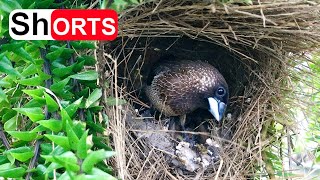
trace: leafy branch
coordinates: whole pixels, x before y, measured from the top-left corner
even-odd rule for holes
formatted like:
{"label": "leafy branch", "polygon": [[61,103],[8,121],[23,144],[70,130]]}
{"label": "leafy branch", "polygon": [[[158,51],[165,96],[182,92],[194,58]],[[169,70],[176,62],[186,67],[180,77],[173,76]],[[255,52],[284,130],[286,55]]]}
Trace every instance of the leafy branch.
{"label": "leafy branch", "polygon": [[[0,2],[0,14],[4,17],[0,27],[0,73],[0,137],[3,143],[0,147],[0,177],[9,178],[42,179],[62,178],[81,179],[117,179],[113,176],[112,168],[102,161],[115,155],[106,142],[107,138],[102,135],[106,130],[102,124],[104,120],[94,121],[102,108],[99,104],[102,95],[101,90],[96,84],[99,75],[93,68],[96,62],[90,52],[96,48],[93,42],[21,41],[12,40],[8,34],[8,24],[7,20],[10,12],[15,9],[42,8],[55,8],[62,5],[66,8],[76,8],[68,1],[54,4],[53,0],[32,2],[21,0],[20,1]],[[78,4],[85,4],[85,1]]]}

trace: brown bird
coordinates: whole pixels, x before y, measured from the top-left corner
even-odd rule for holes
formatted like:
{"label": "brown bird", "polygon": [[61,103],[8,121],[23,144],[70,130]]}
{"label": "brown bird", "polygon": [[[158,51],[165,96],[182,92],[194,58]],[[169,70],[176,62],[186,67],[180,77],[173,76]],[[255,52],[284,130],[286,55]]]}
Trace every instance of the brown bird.
{"label": "brown bird", "polygon": [[207,109],[214,117],[217,121],[221,120],[225,111],[228,100],[228,86],[224,78],[217,69],[208,63],[200,61],[193,61],[187,60],[185,61],[165,61],[156,65],[154,69],[151,71],[145,92],[150,101],[155,108],[166,116],[180,116],[180,122],[184,131],[185,129],[185,121],[186,117],[185,115],[199,108]]}

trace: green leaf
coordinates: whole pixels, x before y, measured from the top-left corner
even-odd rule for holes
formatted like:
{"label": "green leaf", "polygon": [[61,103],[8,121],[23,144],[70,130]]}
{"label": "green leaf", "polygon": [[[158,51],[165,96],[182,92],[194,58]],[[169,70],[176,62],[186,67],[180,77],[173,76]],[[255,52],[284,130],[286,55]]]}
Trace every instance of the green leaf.
{"label": "green leaf", "polygon": [[41,70],[38,71],[39,77],[41,77],[42,80],[47,80],[51,78],[51,76],[50,75],[45,73]]}
{"label": "green leaf", "polygon": [[34,122],[36,122],[36,121],[44,119],[45,117],[43,113],[43,110],[39,107],[36,107],[32,108],[13,108],[13,110],[15,110],[20,113],[27,116]]}
{"label": "green leaf", "polygon": [[86,125],[86,123],[81,121],[73,121],[73,123],[72,128],[75,133],[79,139],[80,137],[81,139],[81,137],[85,131]]}
{"label": "green leaf", "polygon": [[89,174],[82,174],[77,176],[76,179],[79,180],[96,180],[100,179],[111,180],[117,180],[117,178],[113,177],[113,176],[97,168],[93,168],[91,173]]}
{"label": "green leaf", "polygon": [[7,51],[12,52],[20,57],[24,60],[26,60],[26,62],[27,62],[31,61],[29,62],[35,63],[35,62],[28,52],[22,47],[24,46],[26,42],[24,41],[13,41],[10,43],[2,45],[2,49]]}
{"label": "green leaf", "polygon": [[63,52],[66,45],[62,46],[59,48],[55,50],[54,51],[47,54],[46,57],[48,59],[51,61],[53,61],[59,58],[62,53]]}
{"label": "green leaf", "polygon": [[35,98],[39,98],[43,96],[44,94],[44,88],[38,88],[36,89],[27,89],[21,90],[26,94],[27,94],[32,97]]}
{"label": "green leaf", "polygon": [[10,153],[14,158],[22,162],[24,162],[28,160],[34,156],[34,154],[31,150],[30,152],[18,153]]}
{"label": "green leaf", "polygon": [[68,75],[73,74],[73,72],[74,64],[69,66],[61,68],[56,68],[52,71],[55,76],[60,77],[64,77]]}
{"label": "green leaf", "polygon": [[[67,47],[65,48],[64,49],[60,56],[61,59],[70,59],[75,51],[76,50]],[[60,48],[60,46],[56,46],[54,45],[50,47],[50,50],[53,51],[58,50],[56,49]]]}
{"label": "green leaf", "polygon": [[67,135],[69,142],[69,146],[70,144],[71,149],[76,150],[79,142],[79,140],[77,136],[73,130],[69,123],[66,123],[66,129]]}
{"label": "green leaf", "polygon": [[[63,166],[57,163],[53,162],[48,166],[48,167],[45,172],[45,174],[49,174],[53,172],[55,170],[62,168]],[[69,178],[68,180],[70,180]]]}
{"label": "green leaf", "polygon": [[46,105],[46,103],[44,99],[42,98],[36,98],[32,99],[24,105],[24,108],[28,108],[41,107]]}
{"label": "green leaf", "polygon": [[[65,47],[63,53],[70,54],[72,54],[76,51],[67,47]],[[60,47],[61,46],[52,45],[51,47],[50,45],[50,50],[55,51],[59,49]]]}
{"label": "green leaf", "polygon": [[87,173],[89,173],[91,172],[94,165],[103,160],[107,158],[109,158],[115,155],[115,152],[111,151],[106,151],[102,149],[99,150],[91,152],[83,162],[82,165],[82,170]]}
{"label": "green leaf", "polygon": [[82,101],[82,97],[80,98],[72,103],[73,104],[68,105],[65,109],[70,117],[71,117],[75,114],[79,107]]}
{"label": "green leaf", "polygon": [[51,6],[54,2],[54,0],[44,0],[40,1],[36,1],[36,7],[39,9],[46,9],[50,7],[50,4]]}
{"label": "green leaf", "polygon": [[[31,57],[36,58],[41,57],[40,56],[40,51],[39,47],[36,46],[36,45],[29,43],[28,44],[25,48],[25,50],[29,53]],[[36,64],[40,63],[39,62],[38,63],[36,59],[35,58]]]}
{"label": "green leaf", "polygon": [[51,85],[50,89],[54,92],[56,93],[63,92],[64,89],[68,82],[69,82],[70,78],[68,78],[70,77],[66,78],[63,80],[53,84],[54,85]]}
{"label": "green leaf", "polygon": [[[7,154],[6,156],[9,162],[13,165],[16,160],[15,161],[15,157],[14,159],[10,154]],[[21,141],[20,140],[20,142],[21,142]]]}
{"label": "green leaf", "polygon": [[31,148],[27,147],[18,147],[20,148],[11,149],[5,153],[10,153],[14,158],[22,162],[24,162],[28,160],[32,157],[34,156],[34,154]]}
{"label": "green leaf", "polygon": [[79,41],[81,42],[77,41],[71,41],[70,43],[72,46],[73,47],[76,49],[96,49],[96,45],[95,47],[94,43],[85,41]]}
{"label": "green leaf", "polygon": [[96,71],[92,70],[88,70],[88,71],[77,73],[79,74],[76,74],[69,76],[71,78],[81,80],[96,80],[98,77],[98,73]]}
{"label": "green leaf", "polygon": [[10,61],[5,55],[1,54],[0,55],[0,72],[6,73],[6,74],[14,76],[22,77],[20,73],[14,69]]}
{"label": "green leaf", "polygon": [[12,106],[6,101],[2,101],[1,103],[0,101],[0,107],[4,108]]}
{"label": "green leaf", "polygon": [[276,123],[274,127],[275,127],[275,129],[279,131],[283,129],[283,125],[279,123]]}
{"label": "green leaf", "polygon": [[289,179],[293,178],[297,176],[298,175],[291,172],[276,171],[276,175],[285,179]]}
{"label": "green leaf", "polygon": [[11,52],[11,50],[16,49],[18,49],[22,47],[26,44],[26,41],[12,41],[12,42],[5,44],[2,45],[1,48],[3,51],[7,51]]}
{"label": "green leaf", "polygon": [[37,132],[42,132],[47,130],[47,128],[41,125],[40,125],[36,127],[29,132],[39,133]]}
{"label": "green leaf", "polygon": [[31,86],[41,86],[43,83],[43,79],[41,77],[37,76],[35,77],[30,78],[19,80],[18,79],[18,83],[22,85]]}
{"label": "green leaf", "polygon": [[118,13],[125,9],[125,8],[129,6],[129,3],[123,0],[116,0],[118,1],[113,1],[113,2],[110,7],[112,9],[117,11]]}
{"label": "green leaf", "polygon": [[72,154],[68,154],[65,158],[61,156],[57,157],[54,157],[55,161],[56,162],[66,168],[67,171],[71,171],[76,172],[80,171],[80,166],[79,166],[77,161],[77,157],[72,153],[73,156],[70,155]]}
{"label": "green leaf", "polygon": [[2,109],[2,113],[0,110],[1,114],[3,113],[4,114],[0,116],[2,116],[2,120],[5,121],[8,119],[10,119],[18,114],[17,113],[15,110],[9,109]]}
{"label": "green leaf", "polygon": [[18,121],[17,116],[15,116],[13,117],[7,121],[6,121],[4,125],[4,129],[7,131],[12,131],[16,130],[17,126],[17,119]]}
{"label": "green leaf", "polygon": [[34,171],[33,178],[35,179],[39,179],[37,178],[42,179],[46,179],[46,176],[49,176],[49,178],[53,176],[53,173],[45,174],[45,173],[47,169],[47,167],[42,164],[38,164],[35,170],[34,169],[35,173]]}
{"label": "green leaf", "polygon": [[99,102],[95,102],[94,105],[93,104],[90,108],[90,111],[94,112],[98,112],[104,109],[105,107],[103,106],[99,106]]}
{"label": "green leaf", "polygon": [[3,80],[0,80],[0,87],[2,87],[9,88],[11,85],[11,83]]}
{"label": "green leaf", "polygon": [[[113,97],[110,97],[106,98],[106,103],[108,106],[112,106],[117,105],[117,99]],[[127,102],[123,99],[118,99],[118,105],[122,105],[126,103]]]}
{"label": "green leaf", "polygon": [[[49,42],[46,40],[33,40],[30,42],[39,48],[45,49],[45,45]],[[33,9],[32,7],[31,9]]]}
{"label": "green leaf", "polygon": [[95,146],[96,147],[100,149],[113,150],[105,143],[108,143],[108,136],[104,137],[94,136],[92,136],[92,140]]}
{"label": "green leaf", "polygon": [[104,113],[102,113],[103,121],[104,123],[105,121],[105,127],[108,128],[109,126],[109,117]]}
{"label": "green leaf", "polygon": [[80,167],[79,167],[77,158],[73,152],[69,151],[66,152],[60,155],[55,156],[53,155],[42,155],[42,157],[46,159],[46,160],[50,162],[54,162],[59,164],[66,168],[68,170],[74,171],[77,172],[80,170]]}
{"label": "green leaf", "polygon": [[77,174],[71,171],[66,171],[62,174],[61,175],[58,179],[59,180],[68,180],[73,179],[77,180],[79,179],[75,178]]}
{"label": "green leaf", "polygon": [[1,87],[0,89],[0,102],[4,101],[9,102],[7,96],[3,90],[2,89]]}
{"label": "green leaf", "polygon": [[16,9],[22,9],[22,8],[18,2],[19,1],[13,0],[7,0],[5,1],[0,1],[0,10],[5,12],[9,13]]}
{"label": "green leaf", "polygon": [[[0,164],[5,164],[5,163],[9,162],[7,157],[4,155],[0,155]],[[0,166],[1,166],[2,165],[0,165]]]}
{"label": "green leaf", "polygon": [[89,108],[92,104],[98,100],[99,100],[102,95],[102,90],[98,88],[96,88],[89,96],[86,101],[85,106],[85,108]]}
{"label": "green leaf", "polygon": [[[51,7],[55,9],[57,9],[63,7],[67,5],[69,5],[69,1],[62,1],[59,3],[55,3],[51,4],[50,8]],[[79,5],[81,7],[86,5]],[[83,9],[82,7],[81,9]]]}
{"label": "green leaf", "polygon": [[56,135],[45,134],[44,136],[46,137],[53,142],[58,145],[62,147],[67,150],[70,150],[70,147],[68,138],[66,136],[62,136]]}
{"label": "green leaf", "polygon": [[7,178],[21,178],[25,173],[26,172],[24,168],[20,167],[16,168],[11,167],[4,169],[6,168],[1,168],[8,165],[6,164],[8,164],[11,165],[8,163],[3,165],[0,165],[0,177]]}
{"label": "green leaf", "polygon": [[81,71],[83,69],[85,61],[81,61],[79,62],[74,65],[73,72],[77,72],[76,73]]}
{"label": "green leaf", "polygon": [[54,132],[58,132],[62,130],[62,122],[63,121],[54,119],[51,119],[47,120],[41,120],[36,122],[43,126],[49,129]]}
{"label": "green leaf", "polygon": [[78,94],[76,95],[80,97],[81,96],[88,97],[90,92],[90,88],[88,87],[83,88],[80,92],[75,93]]}
{"label": "green leaf", "polygon": [[17,49],[12,49],[12,52],[19,56],[24,60],[26,60],[26,62],[30,62],[35,63],[34,59],[30,56],[30,54],[23,48],[21,47]]}
{"label": "green leaf", "polygon": [[318,156],[316,156],[316,163],[320,163],[320,155]]}
{"label": "green leaf", "polygon": [[7,133],[11,135],[13,137],[23,141],[31,141],[37,139],[39,137],[37,133],[28,131],[7,131]]}
{"label": "green leaf", "polygon": [[84,56],[79,56],[75,59],[80,62],[80,61],[84,61],[85,63],[85,65],[90,66],[91,66],[95,65],[96,61],[96,60],[93,56],[89,56],[83,55]]}
{"label": "green leaf", "polygon": [[67,150],[66,151],[63,147],[59,146],[55,146],[52,152],[50,152],[50,155],[60,155],[66,152]]}
{"label": "green leaf", "polygon": [[30,147],[24,146],[22,147],[20,147],[12,149],[6,151],[5,154],[8,153],[12,153],[10,152],[16,153],[20,153],[32,151]]}
{"label": "green leaf", "polygon": [[96,177],[103,177],[105,179],[112,180],[116,180],[118,179],[109,174],[97,168],[93,168],[92,171],[91,176]]}
{"label": "green leaf", "polygon": [[59,105],[57,103],[49,94],[45,93],[44,92],[46,102],[48,109],[49,112],[54,112],[58,110],[59,109]]}
{"label": "green leaf", "polygon": [[265,151],[265,152],[267,156],[270,160],[278,160],[279,159],[277,155],[276,155],[271,151]]}
{"label": "green leaf", "polygon": [[21,74],[21,75],[25,77],[36,74],[38,71],[38,70],[40,67],[39,65],[31,64],[23,70]]}
{"label": "green leaf", "polygon": [[95,132],[102,133],[106,130],[104,129],[106,128],[102,127],[103,126],[99,123],[97,123],[97,124],[92,121],[94,120],[87,120],[87,124],[90,128],[92,130]]}
{"label": "green leaf", "polygon": [[241,3],[243,3],[247,5],[252,5],[253,4],[252,0],[241,0]]}
{"label": "green leaf", "polygon": [[66,130],[66,125],[68,122],[71,126],[72,122],[72,121],[70,117],[64,108],[63,110],[62,108],[61,112],[62,126],[63,129]]}
{"label": "green leaf", "polygon": [[[53,150],[52,143],[46,143],[44,142],[40,145],[41,149],[41,154],[43,155],[47,155],[51,154],[51,153]],[[59,146],[62,150],[64,148],[62,148]],[[56,149],[56,146],[55,147]]]}
{"label": "green leaf", "polygon": [[76,153],[78,158],[79,157],[81,159],[83,159],[87,157],[87,152],[88,150],[86,142],[88,134],[88,129],[81,137],[78,143],[77,149]]}
{"label": "green leaf", "polygon": [[61,59],[56,59],[58,60],[53,61],[51,64],[53,68],[65,68],[66,67],[64,63],[64,61],[63,63]]}

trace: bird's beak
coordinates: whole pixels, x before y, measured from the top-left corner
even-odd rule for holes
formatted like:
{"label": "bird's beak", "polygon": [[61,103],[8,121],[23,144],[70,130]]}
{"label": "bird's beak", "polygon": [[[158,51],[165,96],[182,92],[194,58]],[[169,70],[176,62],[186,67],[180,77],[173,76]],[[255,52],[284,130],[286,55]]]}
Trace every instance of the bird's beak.
{"label": "bird's beak", "polygon": [[222,119],[224,112],[226,108],[226,104],[225,103],[218,100],[214,98],[210,97],[209,99],[208,97],[209,105],[209,111],[215,118],[218,122]]}

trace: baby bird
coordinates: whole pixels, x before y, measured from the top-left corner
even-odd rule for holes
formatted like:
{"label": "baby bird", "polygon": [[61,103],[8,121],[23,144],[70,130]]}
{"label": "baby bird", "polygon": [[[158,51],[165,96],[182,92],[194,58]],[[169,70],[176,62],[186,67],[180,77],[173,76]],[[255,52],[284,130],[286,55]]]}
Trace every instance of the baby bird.
{"label": "baby bird", "polygon": [[165,61],[156,65],[154,69],[151,71],[145,92],[150,101],[155,108],[166,116],[180,116],[180,123],[184,131],[185,129],[185,121],[186,117],[185,115],[199,108],[207,109],[217,121],[221,120],[225,111],[228,100],[228,86],[224,78],[217,69],[208,63],[200,61],[194,61],[187,60],[183,61]]}

